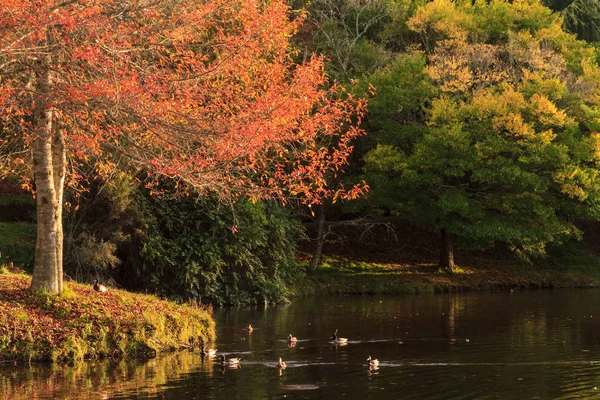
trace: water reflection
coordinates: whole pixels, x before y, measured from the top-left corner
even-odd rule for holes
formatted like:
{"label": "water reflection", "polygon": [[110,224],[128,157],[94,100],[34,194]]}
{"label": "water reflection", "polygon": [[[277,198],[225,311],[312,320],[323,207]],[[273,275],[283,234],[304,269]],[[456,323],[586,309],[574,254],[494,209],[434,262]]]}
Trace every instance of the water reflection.
{"label": "water reflection", "polygon": [[[599,397],[600,382],[600,291],[558,291],[481,293],[395,297],[345,297],[302,300],[287,306],[216,310],[219,353],[230,357],[242,357],[240,365],[224,366],[218,359],[202,358],[197,353],[181,352],[146,362],[116,362],[108,361],[65,366],[0,367],[0,396],[9,399],[61,398],[68,399],[92,398],[231,399],[293,398],[299,399],[339,398],[360,399],[380,398],[435,399],[461,398],[468,399],[523,398],[562,399]],[[330,336],[337,329],[351,339],[346,345],[328,343]],[[378,367],[369,366],[365,361],[369,355],[380,360]],[[290,331],[299,340],[293,344],[286,341]],[[287,363],[285,369],[277,367],[279,356]],[[247,329],[250,323],[254,328],[251,335]]]}
{"label": "water reflection", "polygon": [[19,366],[7,366],[0,368],[0,397],[8,399],[82,399],[93,398],[108,399],[118,395],[126,398],[130,395],[143,398],[155,397],[171,385],[195,373],[201,373],[209,379],[215,372],[215,363],[210,359],[198,362],[199,356],[189,352],[181,352],[146,361],[108,361],[79,363],[72,365],[55,365],[33,364],[25,367]]}

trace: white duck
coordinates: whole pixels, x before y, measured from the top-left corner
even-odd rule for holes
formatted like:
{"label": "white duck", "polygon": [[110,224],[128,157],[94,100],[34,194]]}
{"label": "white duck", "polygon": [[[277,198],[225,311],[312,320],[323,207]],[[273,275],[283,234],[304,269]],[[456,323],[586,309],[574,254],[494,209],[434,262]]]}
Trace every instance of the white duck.
{"label": "white duck", "polygon": [[221,361],[223,365],[228,366],[239,365],[241,358],[231,358],[227,359],[225,355],[221,355]]}

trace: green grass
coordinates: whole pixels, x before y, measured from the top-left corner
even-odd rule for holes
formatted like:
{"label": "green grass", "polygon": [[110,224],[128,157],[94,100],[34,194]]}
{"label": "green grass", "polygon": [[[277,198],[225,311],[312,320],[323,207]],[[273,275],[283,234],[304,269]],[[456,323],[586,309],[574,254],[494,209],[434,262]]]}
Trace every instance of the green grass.
{"label": "green grass", "polygon": [[358,274],[368,275],[373,274],[382,274],[397,273],[393,266],[379,263],[371,263],[337,257],[325,256],[321,266],[319,269],[319,273],[324,274],[332,273],[337,274],[349,274],[353,275]]}
{"label": "green grass", "polygon": [[36,224],[27,222],[0,222],[0,264],[7,264],[12,261],[16,265],[26,270],[31,271],[33,264],[33,257],[35,248],[36,234]]}
{"label": "green grass", "polygon": [[0,207],[16,207],[23,206],[28,207],[34,209],[36,204],[34,200],[31,195],[4,195],[0,197]]}
{"label": "green grass", "polygon": [[502,254],[484,254],[468,260],[464,265],[457,266],[453,274],[449,274],[440,270],[435,264],[385,264],[339,257],[324,256],[322,265],[317,271],[298,280],[293,286],[293,294],[297,296],[355,294],[394,294],[439,292],[477,290],[492,290],[508,288],[579,288],[600,287],[600,258],[590,253],[581,242],[569,242],[563,246],[549,250],[547,257],[528,261],[520,260],[510,253]]}

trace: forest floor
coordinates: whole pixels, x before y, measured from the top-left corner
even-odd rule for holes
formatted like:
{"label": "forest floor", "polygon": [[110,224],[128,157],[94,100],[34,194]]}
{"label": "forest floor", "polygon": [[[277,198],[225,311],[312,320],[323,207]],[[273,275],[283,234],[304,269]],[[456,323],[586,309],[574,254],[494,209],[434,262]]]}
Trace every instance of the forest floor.
{"label": "forest floor", "polygon": [[145,294],[137,294],[115,289],[102,293],[95,292],[92,286],[65,281],[65,288],[61,296],[29,291],[31,277],[5,267],[0,268],[0,362],[65,361],[106,357],[151,357],[162,351],[186,348],[215,339],[215,325],[209,309],[188,305],[180,305]]}
{"label": "forest floor", "polygon": [[[583,288],[600,287],[600,223],[582,223],[578,226],[584,232],[583,241],[574,241],[548,250],[546,257],[523,260],[507,249],[500,247],[483,251],[475,251],[462,248],[458,242],[455,254],[456,270],[452,275],[439,270],[437,266],[439,239],[436,235],[419,229],[401,220],[387,220],[365,231],[363,227],[349,225],[336,230],[332,236],[335,240],[325,245],[323,263],[319,269],[294,284],[293,295],[338,294],[391,294],[441,292],[479,290],[503,290],[533,288]],[[301,262],[308,266],[310,245],[306,243],[302,248]]]}

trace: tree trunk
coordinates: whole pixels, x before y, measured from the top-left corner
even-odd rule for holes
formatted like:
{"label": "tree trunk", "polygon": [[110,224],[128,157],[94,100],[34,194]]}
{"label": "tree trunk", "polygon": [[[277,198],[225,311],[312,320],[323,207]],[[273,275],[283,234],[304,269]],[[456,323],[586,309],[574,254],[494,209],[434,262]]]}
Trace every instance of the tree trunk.
{"label": "tree trunk", "polygon": [[445,229],[441,229],[440,252],[440,267],[447,272],[452,273],[454,270],[455,265],[454,262],[454,239],[453,235],[448,233]]}
{"label": "tree trunk", "polygon": [[63,189],[66,159],[64,138],[62,132],[54,128],[54,110],[48,100],[48,96],[52,85],[52,77],[49,66],[50,60],[46,59],[35,78],[35,105],[34,116],[35,135],[32,145],[36,191],[37,211],[37,240],[35,254],[34,267],[31,287],[35,290],[42,289],[55,294],[60,293],[63,288],[62,251],[62,211]]}
{"label": "tree trunk", "polygon": [[314,272],[321,265],[322,257],[322,251],[325,239],[325,214],[324,205],[320,205],[316,207],[317,215],[317,231],[316,244],[314,248],[311,261],[309,267],[309,271]]}
{"label": "tree trunk", "polygon": [[52,155],[54,184],[56,200],[56,220],[57,232],[55,253],[56,253],[57,266],[56,266],[59,289],[62,293],[63,285],[63,242],[64,238],[63,225],[63,210],[64,186],[66,167],[66,153],[64,133],[61,129],[55,129],[53,140]]}

